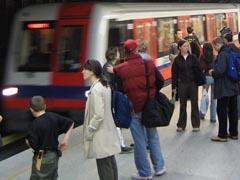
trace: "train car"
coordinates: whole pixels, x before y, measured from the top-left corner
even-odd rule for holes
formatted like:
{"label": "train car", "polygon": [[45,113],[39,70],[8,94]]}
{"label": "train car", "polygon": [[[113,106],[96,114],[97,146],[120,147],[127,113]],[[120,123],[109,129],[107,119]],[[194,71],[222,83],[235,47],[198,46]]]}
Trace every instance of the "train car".
{"label": "train car", "polygon": [[26,7],[16,14],[12,28],[11,39],[6,64],[4,82],[2,92],[2,113],[5,120],[3,126],[3,134],[20,133],[25,133],[30,122],[33,119],[28,108],[29,99],[35,95],[42,95],[46,100],[48,110],[58,112],[70,117],[78,124],[82,124],[85,104],[85,92],[89,87],[87,82],[84,82],[81,71],[84,63],[87,59],[98,59],[103,65],[105,61],[105,52],[109,46],[120,46],[127,39],[143,39],[147,41],[149,45],[148,52],[153,58],[156,65],[163,75],[165,80],[171,79],[171,64],[168,57],[168,52],[170,45],[174,40],[174,31],[178,28],[182,29],[185,36],[187,26],[192,26],[199,38],[200,42],[211,41],[215,36],[219,35],[219,31],[223,26],[223,19],[227,19],[228,25],[232,30],[235,38],[239,30],[239,7],[235,4],[224,4],[158,3],[92,3],[77,3],[45,4]]}

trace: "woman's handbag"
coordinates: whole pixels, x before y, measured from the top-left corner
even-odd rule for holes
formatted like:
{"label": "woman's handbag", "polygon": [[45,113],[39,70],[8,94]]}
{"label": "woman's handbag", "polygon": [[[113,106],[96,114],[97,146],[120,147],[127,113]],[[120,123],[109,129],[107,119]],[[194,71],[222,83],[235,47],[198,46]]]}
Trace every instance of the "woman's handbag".
{"label": "woman's handbag", "polygon": [[[155,97],[150,98],[150,92],[148,70],[147,64],[145,61],[146,81],[146,86],[148,97],[148,99],[145,105],[144,106],[142,113],[142,117],[141,120],[142,124],[148,128],[158,127],[167,126],[169,125],[174,109],[174,104],[170,102],[170,101],[164,94],[160,92],[155,95]],[[172,101],[175,102],[175,100]]]}

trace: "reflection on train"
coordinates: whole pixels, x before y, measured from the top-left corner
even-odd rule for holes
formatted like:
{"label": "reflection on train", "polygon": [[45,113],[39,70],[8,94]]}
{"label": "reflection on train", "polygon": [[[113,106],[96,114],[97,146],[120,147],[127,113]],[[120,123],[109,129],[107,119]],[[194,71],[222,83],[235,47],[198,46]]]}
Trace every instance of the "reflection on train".
{"label": "reflection on train", "polygon": [[84,109],[86,99],[84,93],[89,88],[87,82],[84,82],[81,71],[83,63],[88,59],[97,59],[103,64],[105,60],[105,51],[110,46],[120,46],[122,42],[129,38],[146,40],[149,45],[148,52],[155,60],[156,65],[163,75],[165,80],[171,79],[171,66],[168,56],[168,52],[170,45],[174,40],[174,32],[178,27],[182,30],[185,37],[187,26],[192,26],[201,43],[205,41],[211,41],[215,36],[219,35],[219,31],[223,26],[223,19],[227,19],[228,25],[236,36],[239,29],[238,17],[239,15],[239,6],[235,4],[188,4],[180,3],[178,4],[158,3],[65,3],[63,4],[47,4],[31,6],[21,10],[16,16],[12,28],[12,34],[8,54],[2,101],[2,112],[5,118],[4,127],[4,135],[19,132],[24,134],[32,117],[28,109],[29,98],[34,95],[41,95],[45,98],[49,109],[61,113],[74,119],[77,124],[81,124],[83,119]]}

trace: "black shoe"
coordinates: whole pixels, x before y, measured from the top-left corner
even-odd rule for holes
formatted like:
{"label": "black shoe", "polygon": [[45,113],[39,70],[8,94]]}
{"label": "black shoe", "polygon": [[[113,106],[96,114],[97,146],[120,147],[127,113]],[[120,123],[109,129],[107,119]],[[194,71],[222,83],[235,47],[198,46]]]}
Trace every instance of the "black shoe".
{"label": "black shoe", "polygon": [[238,140],[238,135],[235,136],[228,134],[228,138],[229,138],[233,140]]}
{"label": "black shoe", "polygon": [[133,151],[133,147],[124,146],[126,147],[121,147],[121,152],[122,154],[127,153],[131,153]]}

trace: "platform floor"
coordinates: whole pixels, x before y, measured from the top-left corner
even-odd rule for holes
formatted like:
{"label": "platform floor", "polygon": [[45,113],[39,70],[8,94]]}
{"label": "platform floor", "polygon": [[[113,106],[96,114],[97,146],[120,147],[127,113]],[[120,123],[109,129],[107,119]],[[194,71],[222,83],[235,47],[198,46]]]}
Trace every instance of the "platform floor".
{"label": "platform floor", "polygon": [[[160,177],[154,177],[154,179],[171,180],[240,180],[240,140],[230,140],[225,143],[211,142],[210,137],[217,134],[218,123],[211,123],[209,120],[209,112],[205,120],[201,120],[201,128],[200,132],[192,132],[192,128],[190,122],[190,103],[188,103],[188,124],[185,132],[180,133],[176,132],[176,122],[178,118],[179,108],[179,103],[176,103],[176,107],[170,126],[162,128],[158,128],[161,145],[167,168],[167,173]],[[98,178],[95,160],[85,160],[83,154],[82,127],[79,127],[74,130],[70,143],[70,147],[64,152],[59,164],[59,180],[98,180]],[[32,153],[30,149],[25,151],[5,160],[0,162],[0,180],[24,180],[29,179],[31,168],[31,163]],[[133,153],[128,154],[120,154],[116,156],[119,174],[119,180],[130,180],[131,175],[135,173],[136,171],[133,158]],[[132,138],[129,130],[123,130],[123,132],[126,144],[133,143]],[[164,92],[169,92],[169,87],[163,89]]]}

